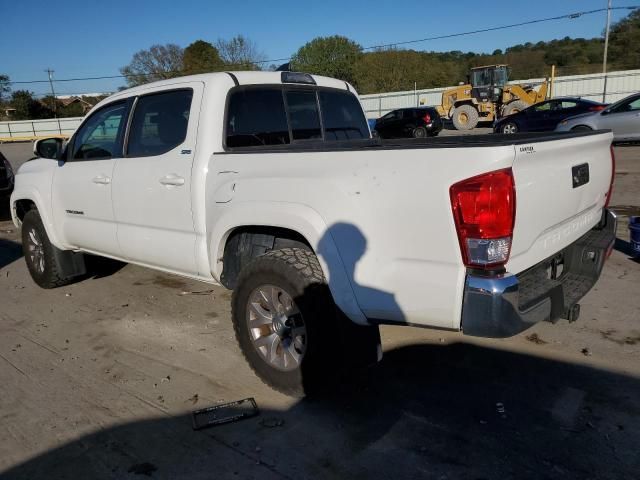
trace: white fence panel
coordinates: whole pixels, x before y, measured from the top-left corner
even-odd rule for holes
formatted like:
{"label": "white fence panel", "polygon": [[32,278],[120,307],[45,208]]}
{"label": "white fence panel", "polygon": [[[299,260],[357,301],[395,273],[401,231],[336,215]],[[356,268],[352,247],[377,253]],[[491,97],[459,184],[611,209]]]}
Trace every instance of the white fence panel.
{"label": "white fence panel", "polygon": [[0,122],[0,139],[28,138],[43,137],[57,135],[62,135],[69,136],[77,129],[84,117],[72,117],[68,118],[32,120],[14,121]]}

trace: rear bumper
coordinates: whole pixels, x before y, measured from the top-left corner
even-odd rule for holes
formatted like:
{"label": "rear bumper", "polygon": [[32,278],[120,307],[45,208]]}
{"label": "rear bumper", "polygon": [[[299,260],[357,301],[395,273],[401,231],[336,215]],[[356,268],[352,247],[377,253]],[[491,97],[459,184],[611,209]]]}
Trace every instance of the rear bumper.
{"label": "rear bumper", "polygon": [[462,314],[462,330],[466,335],[496,338],[511,337],[541,321],[554,321],[560,318],[576,319],[578,301],[591,289],[598,279],[607,256],[614,245],[617,219],[613,213],[607,210],[603,217],[603,227],[594,229],[554,256],[517,275],[505,274],[492,277],[468,274],[466,278]]}

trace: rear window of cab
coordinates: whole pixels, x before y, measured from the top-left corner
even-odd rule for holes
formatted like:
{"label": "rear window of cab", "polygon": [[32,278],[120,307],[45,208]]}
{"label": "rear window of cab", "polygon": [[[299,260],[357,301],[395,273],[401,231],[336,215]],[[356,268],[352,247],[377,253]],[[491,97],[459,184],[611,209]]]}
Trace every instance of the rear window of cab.
{"label": "rear window of cab", "polygon": [[350,92],[341,90],[315,87],[262,86],[258,87],[237,87],[229,93],[225,123],[225,140],[227,148],[239,148],[284,145],[307,141],[332,141],[369,138],[369,129],[358,99]]}

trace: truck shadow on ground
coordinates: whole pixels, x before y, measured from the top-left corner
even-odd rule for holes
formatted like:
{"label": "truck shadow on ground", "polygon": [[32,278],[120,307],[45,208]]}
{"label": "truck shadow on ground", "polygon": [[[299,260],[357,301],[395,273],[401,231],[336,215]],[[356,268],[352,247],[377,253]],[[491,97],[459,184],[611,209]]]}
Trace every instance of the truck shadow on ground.
{"label": "truck shadow on ground", "polygon": [[330,395],[302,400],[286,411],[262,410],[260,417],[194,432],[188,415],[162,417],[106,428],[36,457],[1,474],[3,479],[70,478],[129,478],[133,471],[146,472],[156,478],[345,478],[550,479],[585,478],[614,479],[635,477],[640,463],[637,453],[640,428],[640,380],[594,368],[464,343],[404,346],[388,352],[382,362],[366,373],[338,384]]}

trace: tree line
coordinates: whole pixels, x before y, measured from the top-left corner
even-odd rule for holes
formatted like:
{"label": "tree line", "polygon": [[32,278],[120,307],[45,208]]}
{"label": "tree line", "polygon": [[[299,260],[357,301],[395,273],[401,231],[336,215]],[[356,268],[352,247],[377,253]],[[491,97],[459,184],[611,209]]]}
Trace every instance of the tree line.
{"label": "tree line", "polygon": [[[460,51],[439,52],[392,48],[368,50],[353,40],[339,35],[315,38],[298,49],[286,65],[269,64],[266,56],[256,43],[240,34],[230,39],[220,39],[213,43],[198,39],[184,48],[175,44],[155,45],[135,53],[129,63],[120,69],[128,87],[184,75],[230,70],[264,70],[287,69],[334,77],[349,81],[363,94],[445,86],[466,82],[469,67],[493,64],[510,64],[512,79],[524,79],[550,76],[551,65],[557,66],[557,75],[571,75],[601,72],[604,42],[603,38],[565,38],[543,42],[518,44],[486,54]],[[635,10],[611,27],[609,46],[608,70],[640,68],[640,10]],[[38,101],[26,90],[10,91],[9,77],[0,74],[0,104],[13,106],[20,115],[30,115],[26,118],[47,118],[53,114],[45,99]]]}

